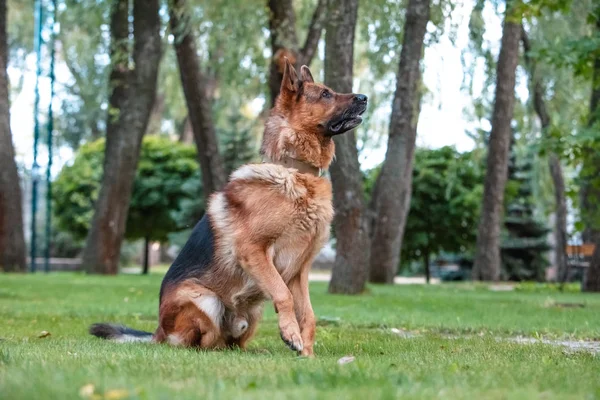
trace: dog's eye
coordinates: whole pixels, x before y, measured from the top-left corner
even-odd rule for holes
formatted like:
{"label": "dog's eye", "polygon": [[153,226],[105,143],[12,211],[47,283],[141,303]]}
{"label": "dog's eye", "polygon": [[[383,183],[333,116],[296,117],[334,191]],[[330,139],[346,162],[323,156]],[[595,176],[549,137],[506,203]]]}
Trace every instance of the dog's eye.
{"label": "dog's eye", "polygon": [[331,92],[327,90],[325,90],[321,93],[321,97],[326,98],[331,98],[332,96]]}

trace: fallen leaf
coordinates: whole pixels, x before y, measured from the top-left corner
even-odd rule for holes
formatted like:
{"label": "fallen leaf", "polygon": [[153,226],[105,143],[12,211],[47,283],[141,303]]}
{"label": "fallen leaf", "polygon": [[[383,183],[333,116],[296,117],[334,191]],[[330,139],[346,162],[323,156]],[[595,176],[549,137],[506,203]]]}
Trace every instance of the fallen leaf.
{"label": "fallen leaf", "polygon": [[51,336],[51,333],[47,331],[42,331],[38,336],[38,338],[45,338]]}
{"label": "fallen leaf", "polygon": [[94,385],[90,383],[91,384],[87,384],[81,387],[79,391],[79,395],[82,397],[91,397],[94,393],[94,389],[95,389]]}
{"label": "fallen leaf", "polygon": [[337,360],[338,365],[342,365],[354,362],[355,361],[355,357],[353,356],[346,356],[341,358]]}

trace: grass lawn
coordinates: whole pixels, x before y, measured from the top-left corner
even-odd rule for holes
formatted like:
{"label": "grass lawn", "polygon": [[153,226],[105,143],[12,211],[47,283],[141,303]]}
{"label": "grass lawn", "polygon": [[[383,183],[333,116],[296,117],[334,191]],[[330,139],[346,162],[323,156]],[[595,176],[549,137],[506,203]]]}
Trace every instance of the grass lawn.
{"label": "grass lawn", "polygon": [[[600,340],[600,295],[548,292],[495,292],[471,285],[370,287],[367,294],[357,297],[327,295],[325,284],[311,284],[312,300],[319,322],[314,360],[299,358],[286,348],[279,338],[274,310],[269,304],[258,334],[247,352],[233,351],[203,352],[152,344],[113,344],[87,335],[89,324],[103,321],[120,322],[135,328],[150,330],[155,329],[160,275],[139,276],[96,277],[59,273],[24,276],[0,275],[0,399],[169,399],[244,398],[259,399],[356,398],[365,400],[381,398],[450,399],[600,399],[600,354],[566,351],[562,347],[543,344],[522,345],[498,338],[519,335],[535,337]],[[354,362],[339,366],[336,360],[349,355],[356,357]],[[392,333],[391,328],[409,331],[415,335],[408,338]],[[564,303],[576,303],[584,307],[563,307]],[[41,331],[50,332],[50,336],[39,338]]]}

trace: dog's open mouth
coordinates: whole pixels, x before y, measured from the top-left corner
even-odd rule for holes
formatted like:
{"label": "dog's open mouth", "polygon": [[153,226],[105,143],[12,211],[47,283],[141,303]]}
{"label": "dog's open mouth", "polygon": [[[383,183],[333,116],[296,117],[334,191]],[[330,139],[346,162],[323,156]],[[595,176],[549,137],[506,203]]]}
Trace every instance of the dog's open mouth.
{"label": "dog's open mouth", "polygon": [[354,116],[356,117],[352,117],[344,119],[339,122],[332,125],[330,129],[333,133],[336,133],[346,131],[352,129],[357,126],[362,122],[362,118],[359,116]]}
{"label": "dog's open mouth", "polygon": [[357,110],[352,110],[352,112],[347,115],[342,116],[342,118],[331,125],[330,126],[329,130],[333,135],[342,133],[350,130],[356,127],[361,124],[363,120],[361,116],[366,110],[366,105]]}

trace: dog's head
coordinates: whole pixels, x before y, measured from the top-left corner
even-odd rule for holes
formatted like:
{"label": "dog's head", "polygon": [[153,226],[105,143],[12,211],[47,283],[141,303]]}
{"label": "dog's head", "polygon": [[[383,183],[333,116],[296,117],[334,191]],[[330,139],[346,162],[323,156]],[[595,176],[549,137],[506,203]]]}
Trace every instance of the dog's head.
{"label": "dog's head", "polygon": [[319,168],[327,168],[332,160],[334,151],[333,136],[344,133],[358,126],[362,121],[361,115],[365,112],[367,105],[367,96],[353,93],[346,94],[338,93],[321,84],[315,83],[311,73],[308,67],[302,65],[299,76],[290,62],[286,59],[280,92],[265,128],[262,151],[270,160],[279,160],[285,157],[293,158],[310,164]]}

